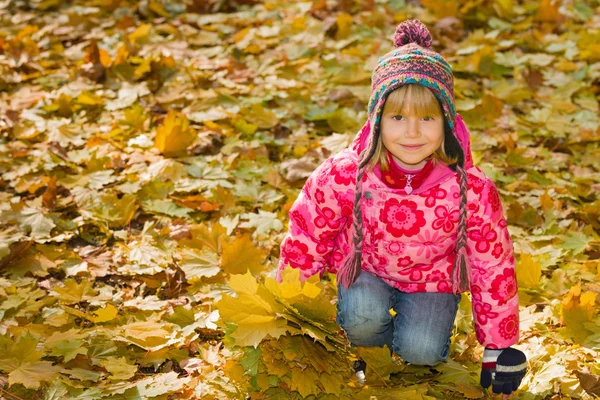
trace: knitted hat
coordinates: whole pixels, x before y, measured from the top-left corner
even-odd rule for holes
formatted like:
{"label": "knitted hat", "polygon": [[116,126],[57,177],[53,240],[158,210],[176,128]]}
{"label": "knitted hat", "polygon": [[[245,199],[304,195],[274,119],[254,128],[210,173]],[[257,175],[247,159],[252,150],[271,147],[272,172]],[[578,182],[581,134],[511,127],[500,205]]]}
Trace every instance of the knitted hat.
{"label": "knitted hat", "polygon": [[354,203],[354,225],[355,231],[353,239],[354,251],[347,257],[338,273],[338,279],[347,289],[356,280],[361,270],[361,257],[363,237],[362,228],[362,215],[359,204],[362,194],[362,182],[369,162],[375,153],[380,134],[380,122],[385,102],[389,94],[399,87],[409,84],[417,84],[427,87],[435,96],[440,104],[445,120],[445,131],[444,150],[449,157],[457,159],[457,164],[450,166],[458,173],[461,197],[456,254],[452,272],[453,291],[457,293],[467,290],[470,280],[470,269],[466,252],[467,180],[464,164],[465,154],[456,136],[455,129],[456,113],[453,90],[454,86],[451,67],[442,56],[431,49],[432,38],[428,30],[419,20],[408,20],[399,24],[394,35],[394,43],[395,49],[380,57],[372,75],[372,84],[368,110],[371,130],[368,143],[360,154]]}

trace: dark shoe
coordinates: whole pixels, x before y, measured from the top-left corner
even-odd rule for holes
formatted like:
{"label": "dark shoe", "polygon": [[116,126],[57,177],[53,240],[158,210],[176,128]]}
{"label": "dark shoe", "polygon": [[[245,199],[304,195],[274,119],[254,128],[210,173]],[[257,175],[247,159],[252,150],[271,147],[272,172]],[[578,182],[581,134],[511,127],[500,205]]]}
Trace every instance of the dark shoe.
{"label": "dark shoe", "polygon": [[364,360],[360,359],[355,361],[354,360],[353,367],[357,380],[360,385],[364,385],[365,381],[366,362]]}

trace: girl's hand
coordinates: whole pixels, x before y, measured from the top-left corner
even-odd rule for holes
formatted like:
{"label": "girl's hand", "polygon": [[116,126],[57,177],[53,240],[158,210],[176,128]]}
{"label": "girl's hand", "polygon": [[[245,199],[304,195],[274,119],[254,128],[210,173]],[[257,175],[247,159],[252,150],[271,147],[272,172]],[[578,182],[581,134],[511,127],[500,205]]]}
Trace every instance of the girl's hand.
{"label": "girl's hand", "polygon": [[481,386],[487,389],[491,386],[493,393],[499,394],[503,393],[502,400],[508,399],[515,390],[519,387],[527,369],[527,360],[524,353],[514,348],[509,348],[500,350],[488,349],[484,350],[482,370],[480,380]]}

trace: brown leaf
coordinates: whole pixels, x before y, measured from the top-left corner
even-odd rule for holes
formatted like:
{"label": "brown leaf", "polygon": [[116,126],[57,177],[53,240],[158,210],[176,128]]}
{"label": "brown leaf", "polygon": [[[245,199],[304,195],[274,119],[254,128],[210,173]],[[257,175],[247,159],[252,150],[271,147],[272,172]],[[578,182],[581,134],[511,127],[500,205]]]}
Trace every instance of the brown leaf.
{"label": "brown leaf", "polygon": [[288,182],[294,182],[305,179],[317,168],[317,165],[311,161],[299,159],[293,159],[281,163],[281,167],[288,170],[285,177]]}
{"label": "brown leaf", "polygon": [[586,370],[580,371],[576,370],[575,373],[577,376],[583,389],[591,395],[595,395],[600,396],[600,376],[593,374]]}
{"label": "brown leaf", "polygon": [[56,176],[54,175],[49,179],[46,190],[42,197],[42,202],[45,208],[49,210],[54,209],[56,200],[57,193]]}
{"label": "brown leaf", "polygon": [[82,66],[80,71],[82,75],[95,82],[100,82],[104,80],[106,75],[106,71],[104,66],[101,61],[100,51],[97,45],[96,40],[93,40],[88,50],[84,59],[86,62]]}

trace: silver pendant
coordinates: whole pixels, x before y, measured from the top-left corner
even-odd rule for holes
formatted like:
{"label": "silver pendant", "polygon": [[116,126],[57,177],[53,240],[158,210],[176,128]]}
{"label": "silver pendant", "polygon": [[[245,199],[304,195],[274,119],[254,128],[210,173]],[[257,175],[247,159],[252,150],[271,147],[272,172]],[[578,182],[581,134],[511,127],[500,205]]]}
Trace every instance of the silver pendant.
{"label": "silver pendant", "polygon": [[407,181],[406,185],[404,189],[407,194],[411,194],[413,190],[411,183],[414,176],[415,175],[406,175],[407,179]]}

